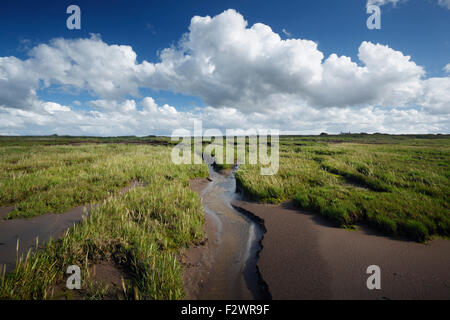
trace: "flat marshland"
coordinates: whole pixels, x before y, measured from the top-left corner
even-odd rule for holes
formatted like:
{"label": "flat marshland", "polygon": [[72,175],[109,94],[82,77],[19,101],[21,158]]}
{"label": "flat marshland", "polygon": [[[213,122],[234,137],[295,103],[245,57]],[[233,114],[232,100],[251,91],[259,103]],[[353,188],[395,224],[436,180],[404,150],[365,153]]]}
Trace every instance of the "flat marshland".
{"label": "flat marshland", "polygon": [[[189,189],[189,179],[208,176],[207,165],[178,166],[171,163],[170,148],[144,145],[89,144],[76,146],[69,145],[61,146],[57,145],[1,146],[1,171],[0,176],[1,206],[15,206],[6,219],[16,219],[50,213],[62,213],[74,206],[94,202],[88,217],[65,233],[62,238],[47,243],[42,249],[23,258],[12,272],[2,275],[0,283],[0,299],[43,299],[63,297],[69,294],[65,289],[65,272],[70,264],[82,266],[82,275],[90,275],[93,266],[107,262],[115,267],[122,276],[119,288],[108,287],[99,281],[85,281],[81,293],[84,298],[117,298],[118,291],[123,298],[144,299],[178,299],[183,296],[182,269],[178,261],[179,250],[203,239],[203,212],[197,195]],[[124,193],[118,192],[133,181],[140,181],[139,186]]]}
{"label": "flat marshland", "polygon": [[[447,136],[344,135],[331,137],[283,137],[280,144],[280,168],[276,176],[260,176],[258,166],[242,165],[236,173],[237,185],[246,195],[258,201],[234,201],[232,205],[238,210],[252,214],[263,220],[266,231],[261,242],[263,250],[259,253],[258,268],[274,299],[450,299],[450,281],[449,200],[449,141]],[[377,265],[381,271],[381,290],[368,290],[366,269],[371,265]]]}
{"label": "flat marshland", "polygon": [[[61,237],[44,244],[18,261],[16,268],[0,276],[0,299],[37,299],[70,298],[74,294],[65,288],[66,270],[69,265],[82,265],[83,289],[77,294],[86,299],[120,298],[129,299],[182,299],[184,293],[182,277],[183,269],[180,259],[183,249],[204,240],[204,215],[199,196],[189,189],[189,180],[208,176],[208,165],[174,165],[171,160],[171,144],[167,138],[110,138],[29,137],[25,138],[0,138],[0,208],[10,208],[3,224],[23,219],[34,219],[50,213],[63,214],[74,207],[91,204],[89,214]],[[246,196],[258,201],[279,204],[293,199],[294,206],[322,215],[337,226],[351,229],[362,223],[386,235],[424,242],[436,237],[448,238],[450,234],[449,194],[450,138],[446,136],[343,135],[318,137],[280,137],[280,169],[274,176],[260,176],[260,165],[242,164],[235,174],[238,188]],[[114,270],[120,280],[116,286],[94,276],[96,268],[105,264]],[[135,188],[126,188],[134,183]]]}
{"label": "flat marshland", "polygon": [[310,138],[286,137],[280,141],[280,168],[275,176],[259,176],[259,166],[243,165],[236,174],[237,183],[246,195],[262,202],[279,203],[292,199],[297,207],[320,214],[330,219],[339,226],[352,228],[355,224],[362,223],[390,235],[397,235],[423,242],[434,236],[450,237],[450,181],[450,139],[446,136],[417,136],[358,135],[354,136]]}

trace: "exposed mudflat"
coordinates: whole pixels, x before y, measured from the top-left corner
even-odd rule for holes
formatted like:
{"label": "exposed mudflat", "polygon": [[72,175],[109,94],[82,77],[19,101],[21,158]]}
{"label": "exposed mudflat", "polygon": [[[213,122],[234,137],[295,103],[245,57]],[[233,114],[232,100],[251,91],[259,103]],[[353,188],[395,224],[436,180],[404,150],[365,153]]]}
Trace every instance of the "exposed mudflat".
{"label": "exposed mudflat", "polygon": [[186,251],[183,260],[186,267],[184,275],[186,299],[228,299],[232,300],[249,299],[262,299],[267,297],[256,267],[257,255],[259,248],[259,240],[262,233],[259,229],[258,225],[234,209],[230,204],[232,199],[236,198],[235,189],[236,189],[234,176],[231,170],[223,175],[210,170],[210,184],[206,179],[191,181],[191,188],[199,193],[205,213],[207,241],[204,245],[193,247]]}
{"label": "exposed mudflat", "polygon": [[[450,299],[450,241],[441,239],[425,244],[391,238],[377,234],[363,227],[353,231],[336,228],[322,217],[297,210],[291,203],[280,205],[268,205],[236,200],[231,203],[240,210],[248,211],[264,220],[266,232],[262,241],[263,248],[259,255],[258,266],[262,276],[267,284],[273,299]],[[378,265],[381,269],[381,290],[368,290],[366,284],[367,277],[366,270],[369,265]]]}
{"label": "exposed mudflat", "polygon": [[[185,294],[185,298],[190,300],[194,299],[198,299],[201,291],[210,275],[214,262],[215,254],[218,249],[218,229],[216,224],[211,216],[205,214],[205,223],[204,230],[206,234],[206,238],[205,241],[198,245],[193,246],[186,250],[183,255],[182,262],[185,267],[183,278]],[[210,182],[209,180],[204,178],[200,179],[195,179],[190,181],[190,185],[191,189],[200,195]]]}

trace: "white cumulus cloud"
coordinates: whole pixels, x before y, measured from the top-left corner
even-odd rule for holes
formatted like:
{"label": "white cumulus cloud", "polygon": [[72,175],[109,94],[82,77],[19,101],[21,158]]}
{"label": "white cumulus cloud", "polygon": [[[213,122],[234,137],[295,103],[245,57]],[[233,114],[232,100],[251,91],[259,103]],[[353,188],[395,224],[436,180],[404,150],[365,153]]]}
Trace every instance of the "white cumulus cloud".
{"label": "white cumulus cloud", "polygon": [[[416,64],[411,57],[386,45],[363,41],[359,47],[357,61],[336,52],[326,57],[315,42],[307,39],[283,39],[268,26],[260,23],[250,26],[241,14],[231,9],[213,17],[193,17],[187,32],[176,45],[162,50],[157,62],[139,61],[131,46],[105,43],[97,34],[85,39],[67,39],[59,38],[32,48],[27,59],[0,56],[0,132],[13,134],[50,132],[78,134],[96,134],[105,135],[167,133],[196,119],[206,120],[210,126],[236,128],[266,127],[306,133],[353,131],[409,133],[418,132],[449,132],[448,118],[450,109],[450,77],[427,78],[424,68]],[[141,98],[140,88],[151,88],[200,97],[208,107],[182,112],[167,104],[159,106],[152,97]],[[50,101],[42,101],[38,93],[50,87],[71,94],[87,92],[93,97],[87,104],[88,110],[75,109]],[[81,101],[73,104],[79,107]]]}

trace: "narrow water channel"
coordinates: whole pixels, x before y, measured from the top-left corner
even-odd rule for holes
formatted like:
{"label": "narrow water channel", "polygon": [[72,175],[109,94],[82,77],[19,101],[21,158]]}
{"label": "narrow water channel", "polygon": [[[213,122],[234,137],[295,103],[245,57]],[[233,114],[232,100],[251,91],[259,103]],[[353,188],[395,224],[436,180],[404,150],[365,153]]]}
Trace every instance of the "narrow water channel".
{"label": "narrow water channel", "polygon": [[198,299],[270,299],[270,294],[257,269],[257,263],[258,253],[261,249],[260,243],[264,233],[262,227],[255,221],[234,209],[230,202],[241,197],[236,192],[236,183],[233,171],[226,174],[218,173],[210,167],[210,177],[212,181],[200,194],[205,213],[210,216],[217,226],[217,247],[215,251],[215,257],[213,266],[208,278],[205,282]]}

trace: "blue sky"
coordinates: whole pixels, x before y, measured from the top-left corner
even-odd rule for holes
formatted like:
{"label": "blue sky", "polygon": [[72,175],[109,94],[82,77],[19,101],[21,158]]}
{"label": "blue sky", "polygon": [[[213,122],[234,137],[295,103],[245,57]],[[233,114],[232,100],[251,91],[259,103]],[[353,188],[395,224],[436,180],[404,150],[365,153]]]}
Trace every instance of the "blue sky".
{"label": "blue sky", "polygon": [[[131,45],[140,59],[156,60],[158,51],[175,43],[187,30],[191,18],[195,15],[216,15],[230,8],[235,9],[244,16],[250,25],[259,22],[269,25],[276,32],[282,34],[283,28],[294,36],[319,42],[319,47],[326,55],[334,52],[356,58],[356,49],[363,40],[384,43],[411,56],[419,64],[425,66],[429,74],[442,75],[442,69],[450,60],[450,13],[431,0],[413,0],[393,6],[382,6],[382,30],[368,30],[365,23],[368,16],[365,11],[365,1],[353,0],[330,1],[326,0],[297,0],[261,1],[240,0],[236,1],[198,0],[179,1],[167,0],[155,1],[131,0],[125,1],[111,0],[65,1],[61,0],[45,1],[13,0],[15,1],[2,1],[0,13],[1,40],[0,55],[26,56],[21,40],[30,40],[32,44],[44,43],[55,37],[73,38],[86,37],[91,33],[99,33],[106,42]],[[65,11],[69,4],[78,4],[82,11],[82,30],[78,31],[67,30],[65,23],[66,16]]]}
{"label": "blue sky", "polygon": [[[29,59],[30,50],[41,44],[50,44],[53,38],[62,38],[66,40],[88,39],[96,33],[106,45],[128,45],[137,55],[136,64],[161,62],[159,53],[173,45],[176,49],[183,34],[187,33],[193,16],[214,17],[232,8],[248,22],[247,29],[258,23],[268,26],[283,39],[302,39],[315,41],[324,61],[332,54],[349,57],[360,66],[365,66],[358,58],[358,50],[363,42],[384,45],[407,56],[418,66],[423,68],[422,80],[433,78],[444,79],[432,84],[423,84],[424,88],[446,91],[448,73],[443,69],[450,61],[450,11],[443,2],[440,6],[437,0],[408,0],[393,5],[389,3],[382,6],[382,30],[369,30],[366,26],[366,2],[354,0],[254,1],[247,0],[233,1],[167,1],[140,1],[136,0],[84,1],[41,1],[5,0],[0,3],[0,57],[15,57],[23,62]],[[151,85],[138,85],[139,93],[128,92],[116,99],[119,105],[126,100],[135,100],[138,111],[144,108],[139,102],[145,97],[152,97],[160,109],[165,104],[175,108],[177,112],[204,112],[197,110],[210,107],[219,109],[226,117],[225,108],[233,108],[242,113],[243,122],[248,123],[256,117],[255,112],[268,113],[263,109],[258,109],[257,102],[250,110],[240,106],[241,101],[224,102],[230,99],[214,100],[220,93],[213,93],[171,84],[173,80],[166,80],[161,85],[150,79]],[[335,106],[324,102],[320,108],[352,108],[358,112],[371,107],[375,115],[377,110],[422,110],[419,131],[438,132],[448,131],[448,101],[439,101],[438,107],[429,107],[434,97],[427,96],[427,103],[419,104],[417,94],[405,104],[385,97],[355,104],[346,102]],[[72,111],[88,112],[96,109],[89,102],[106,98],[93,89],[68,85],[63,81],[50,80],[51,84],[36,87],[36,101],[51,102],[70,107]],[[21,126],[8,126],[0,124],[0,134],[50,133],[67,127],[56,119],[46,120],[41,124],[32,124],[19,118]],[[308,129],[298,131],[312,134],[317,130],[343,131],[352,127],[351,123],[339,122],[334,123],[331,119],[321,119],[320,126],[315,125],[313,115],[304,125],[297,120],[287,125],[284,119],[273,126],[286,126],[295,131],[299,125]],[[82,30],[67,30],[65,21],[68,16],[65,11],[69,4],[79,4],[82,14]],[[314,108],[321,103],[312,98],[316,93],[307,94],[296,100],[286,100],[292,113],[298,103],[301,112],[315,113],[304,108]],[[21,115],[4,103],[3,117],[11,122]],[[378,127],[361,127],[367,131],[383,130],[397,132],[386,123]],[[109,134],[109,130],[94,130],[92,123],[86,133],[94,134]],[[415,124],[411,124],[404,132],[413,132]],[[17,79],[8,78],[5,88]],[[145,135],[150,129],[132,133]],[[74,133],[78,128],[75,124],[68,133]],[[271,125],[266,120],[256,126]],[[270,92],[270,98],[278,96],[276,92]],[[130,133],[122,128],[116,132]],[[292,93],[282,92],[284,98]],[[153,131],[163,132],[153,126]],[[389,97],[398,95],[387,93]],[[407,119],[415,117],[411,113]],[[25,106],[23,110],[31,110]]]}

